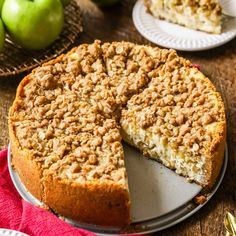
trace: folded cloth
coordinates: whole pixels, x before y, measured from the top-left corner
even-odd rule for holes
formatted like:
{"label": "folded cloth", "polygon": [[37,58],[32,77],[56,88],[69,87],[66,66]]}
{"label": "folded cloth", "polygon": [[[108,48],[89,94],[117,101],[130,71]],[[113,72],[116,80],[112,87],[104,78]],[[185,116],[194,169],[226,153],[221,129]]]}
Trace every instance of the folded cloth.
{"label": "folded cloth", "polygon": [[3,149],[5,150],[0,151],[0,228],[5,228],[20,231],[32,236],[40,236],[45,235],[50,236],[54,236],[58,235],[67,236],[79,235],[84,236],[93,236],[94,234],[90,232],[80,229],[73,227],[46,210],[32,205],[22,199],[16,190],[11,180],[8,169],[7,160],[7,149]]}

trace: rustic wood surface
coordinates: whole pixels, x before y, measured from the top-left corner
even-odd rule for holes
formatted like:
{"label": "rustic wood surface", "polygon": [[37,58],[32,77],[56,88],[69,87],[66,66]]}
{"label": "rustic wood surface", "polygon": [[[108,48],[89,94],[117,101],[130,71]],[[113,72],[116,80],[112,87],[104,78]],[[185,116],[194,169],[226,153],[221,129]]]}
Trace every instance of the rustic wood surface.
{"label": "rustic wood surface", "polygon": [[[192,60],[192,62],[197,63],[201,66],[201,70],[210,78],[222,95],[224,99],[227,114],[228,130],[227,139],[229,151],[229,162],[226,175],[221,186],[213,198],[197,213],[183,222],[177,225],[155,234],[158,235],[174,235],[172,236],[183,235],[195,236],[204,235],[225,235],[225,231],[223,221],[226,212],[229,211],[236,214],[236,196],[233,195],[236,190],[236,38],[225,45],[216,49],[200,52],[179,52],[180,55]],[[114,7],[106,8],[99,8],[88,0],[78,0],[79,5],[82,7],[84,32],[78,36],[77,44],[84,42],[93,42],[95,38],[104,41],[118,41],[122,40],[134,42],[142,44],[152,44],[137,32],[132,21],[132,10],[135,0],[124,0]],[[8,143],[7,118],[9,108],[14,98],[17,86],[24,75],[20,75],[22,76],[3,79],[0,80],[0,148],[6,147]]]}

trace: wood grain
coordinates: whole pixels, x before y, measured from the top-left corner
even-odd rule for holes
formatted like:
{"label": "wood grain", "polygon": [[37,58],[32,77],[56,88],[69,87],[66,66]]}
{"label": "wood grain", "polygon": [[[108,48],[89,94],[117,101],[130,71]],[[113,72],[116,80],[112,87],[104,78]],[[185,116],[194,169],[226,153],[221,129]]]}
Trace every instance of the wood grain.
{"label": "wood grain", "polygon": [[[202,70],[213,82],[222,94],[226,107],[228,130],[227,139],[229,150],[229,163],[223,183],[213,198],[197,213],[183,222],[177,225],[156,234],[156,235],[185,236],[192,236],[225,235],[223,220],[227,210],[236,214],[236,202],[233,197],[234,189],[236,189],[236,38],[225,45],[216,49],[200,52],[179,52],[179,54],[187,58],[200,65]],[[78,36],[77,45],[84,42],[89,43],[94,41],[94,39],[99,39],[103,41],[120,41],[122,40],[134,42],[141,44],[152,44],[141,36],[136,30],[132,21],[132,10],[135,0],[124,0],[114,7],[101,9],[88,0],[78,0],[78,4],[82,7],[83,13],[83,22],[84,32]],[[0,128],[1,132],[0,139],[0,148],[5,147],[8,143],[7,118],[9,108],[14,98],[16,88],[23,75],[18,77],[3,79],[0,82]]]}

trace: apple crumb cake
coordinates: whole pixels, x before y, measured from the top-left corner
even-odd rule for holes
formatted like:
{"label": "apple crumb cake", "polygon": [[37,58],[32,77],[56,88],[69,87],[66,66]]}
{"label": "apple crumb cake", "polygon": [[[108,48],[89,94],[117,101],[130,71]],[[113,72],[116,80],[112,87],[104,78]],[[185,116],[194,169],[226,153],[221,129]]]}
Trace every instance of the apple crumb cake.
{"label": "apple crumb cake", "polygon": [[9,113],[9,130],[12,154],[12,164],[27,188],[32,194],[56,212],[70,218],[92,224],[121,227],[130,223],[130,200],[127,177],[124,161],[123,148],[121,142],[122,138],[137,148],[146,155],[159,161],[179,174],[207,188],[213,185],[221,168],[225,141],[226,124],[223,101],[213,85],[198,69],[192,67],[191,62],[178,56],[175,51],[125,42],[102,43],[96,40],[93,44],[82,44],[68,53],[37,68],[22,80],[18,87],[16,97]]}
{"label": "apple crumb cake", "polygon": [[167,20],[167,21],[185,26],[189,28],[208,32],[211,33],[218,34],[222,33],[221,32],[222,8],[217,0],[197,0],[199,1],[193,0],[144,0],[146,6],[148,11],[155,17],[161,19]]}

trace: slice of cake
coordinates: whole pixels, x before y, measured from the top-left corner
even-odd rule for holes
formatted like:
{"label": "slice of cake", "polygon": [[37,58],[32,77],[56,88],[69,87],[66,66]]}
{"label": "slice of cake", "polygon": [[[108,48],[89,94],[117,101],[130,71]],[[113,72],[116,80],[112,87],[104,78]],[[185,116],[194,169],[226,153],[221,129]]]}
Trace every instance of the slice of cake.
{"label": "slice of cake", "polygon": [[222,10],[220,5],[217,0],[197,0],[199,1],[191,0],[144,0],[146,6],[149,12],[155,17],[166,20],[173,23],[179,24],[185,26],[189,28],[203,31],[216,34],[221,34],[221,28]]}

